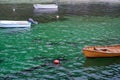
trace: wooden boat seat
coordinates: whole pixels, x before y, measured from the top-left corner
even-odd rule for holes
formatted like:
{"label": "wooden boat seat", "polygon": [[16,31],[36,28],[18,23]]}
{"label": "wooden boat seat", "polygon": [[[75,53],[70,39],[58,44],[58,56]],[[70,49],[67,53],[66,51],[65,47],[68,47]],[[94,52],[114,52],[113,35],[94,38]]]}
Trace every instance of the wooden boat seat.
{"label": "wooden boat seat", "polygon": [[101,52],[111,53],[111,50],[107,48],[100,48],[94,47],[94,50]]}
{"label": "wooden boat seat", "polygon": [[83,48],[83,50],[85,57],[92,57],[90,58],[95,57],[97,57],[95,58],[100,57],[115,57],[119,56],[120,58],[120,45],[113,45],[111,46],[90,46]]}
{"label": "wooden boat seat", "polygon": [[94,47],[94,50],[103,52],[110,53],[120,53],[120,49],[118,48],[100,48]]}

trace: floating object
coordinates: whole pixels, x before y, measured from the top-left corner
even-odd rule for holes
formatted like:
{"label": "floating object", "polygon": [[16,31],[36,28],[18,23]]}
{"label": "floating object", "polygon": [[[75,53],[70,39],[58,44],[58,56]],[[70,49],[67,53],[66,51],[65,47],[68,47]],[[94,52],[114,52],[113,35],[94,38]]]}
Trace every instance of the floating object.
{"label": "floating object", "polygon": [[55,61],[54,59],[54,64],[59,64],[60,62],[60,61],[56,59]]}
{"label": "floating object", "polygon": [[33,24],[38,24],[38,22],[33,20],[32,18],[29,18],[28,21]]}
{"label": "floating object", "polygon": [[15,8],[11,10],[13,10],[15,13],[16,9]]}
{"label": "floating object", "polygon": [[0,20],[0,27],[4,28],[17,27],[15,28],[27,27],[31,27],[31,23],[27,21],[19,21],[7,20]]}
{"label": "floating object", "polygon": [[56,15],[56,18],[59,19],[59,15]]}
{"label": "floating object", "polygon": [[83,52],[86,58],[87,57],[92,57],[90,58],[94,57],[92,58],[97,57],[115,57],[120,56],[120,45],[114,45],[110,46],[91,46],[83,48]]}
{"label": "floating object", "polygon": [[57,10],[58,6],[55,4],[33,4],[33,7],[36,9],[45,8],[43,9],[47,8],[51,9],[56,8]]}
{"label": "floating object", "polygon": [[33,4],[33,8],[34,7],[33,11],[35,15],[38,15],[47,14],[45,13],[50,14],[56,14],[58,11],[58,5],[54,4]]}

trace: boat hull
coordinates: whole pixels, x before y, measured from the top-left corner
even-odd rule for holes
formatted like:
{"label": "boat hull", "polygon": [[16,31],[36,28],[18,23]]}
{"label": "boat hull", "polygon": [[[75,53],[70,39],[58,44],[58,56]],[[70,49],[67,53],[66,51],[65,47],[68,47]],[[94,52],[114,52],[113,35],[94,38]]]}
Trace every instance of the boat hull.
{"label": "boat hull", "polygon": [[[85,57],[89,57],[93,58],[98,57],[116,57],[120,56],[120,46],[116,45],[118,46],[114,45],[116,46],[103,46],[105,47],[101,46],[95,48],[101,49],[99,48],[104,49],[104,51],[96,50],[94,50],[95,47],[94,46],[88,47],[83,48],[83,52],[85,56]],[[110,51],[107,51],[108,49]],[[105,50],[106,48],[107,50]]]}
{"label": "boat hull", "polygon": [[59,7],[55,4],[35,4],[32,6],[36,9],[57,9]]}
{"label": "boat hull", "polygon": [[13,21],[5,20],[1,20],[0,23],[0,27],[3,28],[12,28],[10,27],[15,28],[13,27],[19,28],[26,27],[30,28],[31,27],[31,23],[27,21]]}

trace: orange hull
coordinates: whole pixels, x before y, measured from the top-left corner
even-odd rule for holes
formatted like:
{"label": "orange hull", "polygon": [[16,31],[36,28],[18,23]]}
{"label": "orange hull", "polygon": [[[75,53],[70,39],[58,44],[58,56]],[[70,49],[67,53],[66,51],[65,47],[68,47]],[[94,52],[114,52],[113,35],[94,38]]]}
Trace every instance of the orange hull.
{"label": "orange hull", "polygon": [[83,52],[86,58],[87,57],[92,57],[90,58],[94,57],[92,58],[97,57],[115,57],[120,56],[120,45],[115,45],[111,46],[91,46],[83,48]]}

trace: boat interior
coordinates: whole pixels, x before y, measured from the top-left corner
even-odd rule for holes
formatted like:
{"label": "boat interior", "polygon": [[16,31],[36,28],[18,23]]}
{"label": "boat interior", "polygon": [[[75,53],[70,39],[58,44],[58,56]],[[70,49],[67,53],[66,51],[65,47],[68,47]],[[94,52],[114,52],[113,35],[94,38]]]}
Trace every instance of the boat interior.
{"label": "boat interior", "polygon": [[113,46],[94,46],[85,48],[86,50],[95,51],[108,53],[120,53],[120,45],[117,45]]}

